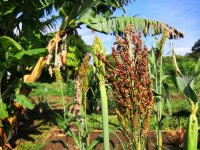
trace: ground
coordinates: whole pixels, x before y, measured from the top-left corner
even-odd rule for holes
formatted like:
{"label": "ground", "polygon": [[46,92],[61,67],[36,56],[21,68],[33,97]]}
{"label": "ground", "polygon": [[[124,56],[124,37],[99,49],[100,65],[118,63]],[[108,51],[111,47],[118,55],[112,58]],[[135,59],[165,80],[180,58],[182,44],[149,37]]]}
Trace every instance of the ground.
{"label": "ground", "polygon": [[[16,134],[12,140],[17,146],[18,150],[31,150],[44,144],[48,141],[54,140],[58,138],[59,139],[64,139],[64,142],[66,142],[66,138],[63,134],[63,131],[60,131],[53,120],[52,115],[52,111],[49,107],[51,104],[52,110],[62,114],[62,99],[58,96],[54,96],[44,97],[32,96],[33,101],[37,104],[33,111],[27,110],[26,117],[21,117]],[[180,93],[175,93],[177,94],[172,95],[172,101],[171,101],[173,113],[173,119],[164,123],[163,129],[164,127],[167,132],[170,129],[176,129],[181,126],[182,127],[186,126],[187,118],[189,114],[189,110],[190,108],[187,101]],[[89,139],[95,139],[99,134],[101,128],[101,124],[90,119],[88,121],[88,125],[91,130],[97,130],[91,134]],[[173,140],[168,140],[174,138],[168,136],[165,131],[163,135],[163,143],[167,146],[171,145],[175,147],[178,143]],[[63,145],[54,143],[55,144],[49,144],[43,149],[54,149],[57,145],[60,149]],[[110,116],[110,120],[114,125],[111,126],[111,128],[119,124],[117,120],[116,116]],[[94,114],[92,115],[88,115],[92,118],[94,118],[101,122],[101,114]],[[154,130],[155,128],[154,118],[151,119],[150,130]],[[120,145],[114,137],[110,140],[114,140],[115,146],[119,146],[119,149],[121,149]],[[151,131],[150,138],[155,143],[155,136]],[[65,97],[66,103],[74,97]],[[97,149],[101,149],[103,145],[99,145]],[[152,142],[150,142],[150,146],[152,147]],[[119,132],[121,138],[123,137]],[[166,112],[167,114],[167,109]]]}

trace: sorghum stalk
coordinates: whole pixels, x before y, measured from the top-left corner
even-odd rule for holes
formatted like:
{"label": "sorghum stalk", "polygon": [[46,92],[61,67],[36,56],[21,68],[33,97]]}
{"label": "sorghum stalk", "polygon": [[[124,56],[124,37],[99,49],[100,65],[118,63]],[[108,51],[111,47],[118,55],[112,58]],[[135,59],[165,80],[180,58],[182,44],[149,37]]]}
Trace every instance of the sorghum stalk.
{"label": "sorghum stalk", "polygon": [[96,55],[99,54],[105,56],[105,49],[103,53],[102,50],[102,43],[98,37],[95,37],[94,42],[94,44],[92,46],[93,50],[94,64],[95,69],[94,70],[96,71],[98,79],[99,79],[99,83],[101,98],[102,115],[103,119],[103,130],[104,146],[104,150],[109,150],[109,133],[108,116],[108,107],[107,96],[105,84],[105,77],[104,79],[105,73],[105,64],[98,59]]}
{"label": "sorghum stalk", "polygon": [[88,89],[88,66],[89,60],[89,56],[88,52],[85,56],[85,57],[82,64],[81,65],[79,69],[78,76],[79,78],[80,76],[80,84],[81,82],[80,87],[81,85],[80,91],[81,89],[80,98],[81,98],[80,101],[80,113],[83,117],[81,124],[81,135],[83,139],[86,140],[87,141],[81,141],[82,143],[81,142],[82,148],[80,149],[84,150],[85,149],[88,142],[88,139],[85,137],[83,138],[84,134],[84,132],[87,132],[87,125],[86,106],[86,102],[87,98],[86,96]]}
{"label": "sorghum stalk", "polygon": [[[159,59],[159,64],[156,68],[160,69],[159,70],[155,69],[157,70],[156,73],[156,90],[161,96],[162,91],[163,68],[163,61],[162,57],[163,53],[163,49],[166,39],[168,35],[167,28],[165,28],[161,39],[160,42],[160,47],[158,47],[159,49],[157,51],[157,55],[156,59],[157,57],[156,63],[157,61],[157,64]],[[161,120],[162,114],[161,97],[157,100],[157,149],[160,150],[162,149],[162,127]],[[158,84],[158,79],[159,79],[159,83]],[[159,75],[159,78],[158,77]]]}
{"label": "sorghum stalk", "polygon": [[65,105],[65,101],[63,89],[63,84],[62,86],[63,79],[60,71],[56,66],[54,69],[56,80],[59,84],[61,93],[63,108],[63,116],[65,120],[66,118],[65,119],[66,110]]}

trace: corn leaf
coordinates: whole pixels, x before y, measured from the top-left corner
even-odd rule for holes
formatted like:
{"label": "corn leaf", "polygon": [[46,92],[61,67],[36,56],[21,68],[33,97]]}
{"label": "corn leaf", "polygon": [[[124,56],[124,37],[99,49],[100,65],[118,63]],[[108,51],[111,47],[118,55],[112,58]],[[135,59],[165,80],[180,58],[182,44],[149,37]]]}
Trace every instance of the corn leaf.
{"label": "corn leaf", "polygon": [[176,79],[176,85],[177,85],[179,90],[187,97],[190,102],[194,102],[194,103],[198,102],[198,99],[196,94],[193,88],[194,86],[194,78],[190,77],[183,77],[177,76]]}
{"label": "corn leaf", "polygon": [[166,92],[167,96],[165,99],[165,101],[168,111],[168,113],[171,117],[172,115],[172,110],[171,101],[171,97],[169,89],[169,85],[167,83],[163,83],[163,86]]}

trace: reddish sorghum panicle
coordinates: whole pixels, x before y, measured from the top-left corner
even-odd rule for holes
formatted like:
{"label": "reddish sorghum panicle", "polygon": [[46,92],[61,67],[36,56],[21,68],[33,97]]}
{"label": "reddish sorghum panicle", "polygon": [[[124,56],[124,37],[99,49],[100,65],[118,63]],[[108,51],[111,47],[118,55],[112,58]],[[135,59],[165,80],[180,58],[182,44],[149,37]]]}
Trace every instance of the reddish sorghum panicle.
{"label": "reddish sorghum panicle", "polygon": [[[141,35],[134,32],[134,28],[131,24],[124,29],[124,37],[116,36],[117,44],[117,48],[112,47],[112,55],[115,62],[115,67],[112,67],[108,61],[100,55],[97,57],[104,62],[106,66],[107,73],[106,77],[112,85],[115,99],[118,104],[117,113],[119,119],[123,124],[122,126],[129,136],[135,138],[131,134],[139,130],[141,134],[145,134],[148,130],[149,123],[154,100],[152,89],[152,82],[149,78],[148,73],[148,51],[146,46],[143,46]],[[123,118],[131,118],[129,119],[121,119]],[[129,128],[129,130],[126,129]],[[130,131],[130,133],[127,132]]]}

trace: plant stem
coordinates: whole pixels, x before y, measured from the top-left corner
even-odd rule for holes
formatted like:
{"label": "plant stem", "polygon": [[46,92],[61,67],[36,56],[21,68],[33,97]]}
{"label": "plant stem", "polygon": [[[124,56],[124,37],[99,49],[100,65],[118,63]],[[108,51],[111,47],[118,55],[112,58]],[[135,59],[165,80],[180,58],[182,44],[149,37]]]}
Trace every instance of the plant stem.
{"label": "plant stem", "polygon": [[[158,103],[157,101],[157,110],[158,108],[157,113],[158,111],[157,116],[158,120],[158,124],[157,139],[158,137],[157,142],[158,150],[161,150],[162,148],[162,127],[161,120],[162,114],[161,110],[162,112],[161,107],[162,107],[161,104],[161,98],[160,96]],[[160,58],[159,73],[159,91],[161,97],[162,90],[162,54]]]}
{"label": "plant stem", "polygon": [[6,72],[6,69],[3,69],[0,73],[0,102],[2,102],[3,101],[1,93],[2,92],[1,89],[1,85],[4,73]]}
{"label": "plant stem", "polygon": [[160,100],[157,104],[158,113],[157,114],[158,120],[157,124],[158,122],[157,136],[157,146],[158,150],[161,150],[162,148],[162,132],[161,117],[161,102]]}
{"label": "plant stem", "polygon": [[162,55],[161,55],[159,64],[158,66],[158,61],[156,61],[154,66],[155,68],[153,69],[157,72],[155,72],[156,78],[155,76],[156,93],[157,91],[160,95],[160,97],[158,98],[156,103],[157,107],[157,112],[156,116],[157,120],[157,131],[156,129],[157,135],[157,150],[161,150],[162,148],[162,131],[161,116],[162,113],[161,110],[162,112],[161,107],[161,101],[162,85]]}
{"label": "plant stem", "polygon": [[[87,132],[87,127],[86,112],[86,94],[84,91],[83,95],[83,99],[81,101],[81,114],[83,117],[81,124],[81,137],[83,138],[85,132]],[[85,150],[86,146],[88,143],[87,144],[88,141],[86,137],[86,141],[81,141],[81,146],[82,144],[81,148],[82,146],[81,150]]]}
{"label": "plant stem", "polygon": [[61,93],[63,106],[63,115],[64,119],[66,119],[65,116],[66,112],[65,103],[64,93],[63,90],[62,81],[59,81],[59,82]]}
{"label": "plant stem", "polygon": [[103,130],[104,146],[104,150],[108,150],[110,149],[109,146],[109,132],[108,117],[108,106],[107,97],[105,85],[105,81],[103,80],[101,80],[99,84],[100,88],[101,98],[102,109],[103,125]]}

